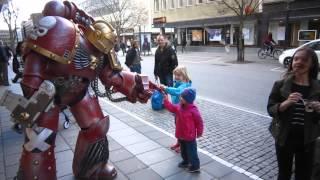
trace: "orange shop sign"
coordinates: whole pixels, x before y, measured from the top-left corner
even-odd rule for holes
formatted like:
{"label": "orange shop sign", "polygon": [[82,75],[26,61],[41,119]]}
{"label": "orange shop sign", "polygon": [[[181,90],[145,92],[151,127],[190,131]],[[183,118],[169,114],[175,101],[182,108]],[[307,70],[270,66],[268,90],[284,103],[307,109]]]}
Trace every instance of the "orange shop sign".
{"label": "orange shop sign", "polygon": [[153,24],[159,24],[166,23],[166,17],[156,17],[158,18],[153,18]]}

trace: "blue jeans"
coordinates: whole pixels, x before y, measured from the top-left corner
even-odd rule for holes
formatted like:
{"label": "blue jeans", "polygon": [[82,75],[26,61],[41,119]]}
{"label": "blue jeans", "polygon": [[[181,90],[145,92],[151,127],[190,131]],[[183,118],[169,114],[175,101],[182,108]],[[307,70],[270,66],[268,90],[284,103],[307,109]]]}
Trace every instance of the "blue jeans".
{"label": "blue jeans", "polygon": [[170,87],[174,86],[173,85],[173,75],[171,72],[170,74],[164,75],[159,75],[160,83]]}
{"label": "blue jeans", "polygon": [[179,139],[178,141],[179,141],[181,153],[181,156],[183,160],[183,163],[190,163],[192,168],[199,168],[200,166],[200,162],[197,151],[197,145],[196,140],[191,141],[187,141]]}
{"label": "blue jeans", "polygon": [[140,74],[141,74],[141,64],[135,64],[129,67],[131,72],[136,72]]}

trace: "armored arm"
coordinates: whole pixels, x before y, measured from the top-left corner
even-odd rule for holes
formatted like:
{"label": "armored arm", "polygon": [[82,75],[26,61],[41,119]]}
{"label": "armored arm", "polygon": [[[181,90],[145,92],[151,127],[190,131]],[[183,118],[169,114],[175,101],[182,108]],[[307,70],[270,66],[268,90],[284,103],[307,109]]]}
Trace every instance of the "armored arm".
{"label": "armored arm", "polygon": [[112,69],[109,64],[107,64],[102,71],[99,76],[100,79],[102,83],[106,88],[107,89],[111,89],[116,92],[119,92],[125,95],[130,102],[136,102],[137,100],[141,102],[147,102],[147,101],[151,95],[151,93],[149,89],[149,81],[147,76],[142,75],[126,71]]}
{"label": "armored arm", "polygon": [[88,26],[94,22],[94,19],[89,15],[85,12],[77,7],[74,3],[67,1],[63,1],[63,2],[55,0],[51,1],[46,4],[44,9],[42,13],[44,17],[45,16],[58,16],[66,18],[71,20],[78,24],[81,24],[85,26]]}

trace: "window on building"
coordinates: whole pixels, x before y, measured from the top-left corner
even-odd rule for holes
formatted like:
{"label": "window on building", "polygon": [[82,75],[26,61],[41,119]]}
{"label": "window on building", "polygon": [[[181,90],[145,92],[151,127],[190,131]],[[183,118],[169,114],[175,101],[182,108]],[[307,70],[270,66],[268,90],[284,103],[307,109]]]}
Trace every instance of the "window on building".
{"label": "window on building", "polygon": [[198,5],[199,4],[203,3],[204,0],[197,0]]}
{"label": "window on building", "polygon": [[167,9],[167,0],[161,0],[161,5],[163,10]]}
{"label": "window on building", "polygon": [[216,0],[207,0],[207,2],[214,2]]}
{"label": "window on building", "polygon": [[178,0],[178,7],[183,7],[184,5],[184,0]]}
{"label": "window on building", "polygon": [[170,0],[170,8],[173,9],[175,8],[175,0]]}
{"label": "window on building", "polygon": [[159,11],[159,0],[154,0],[154,10],[155,12]]}
{"label": "window on building", "polygon": [[192,6],[193,4],[193,0],[187,0],[187,6]]}

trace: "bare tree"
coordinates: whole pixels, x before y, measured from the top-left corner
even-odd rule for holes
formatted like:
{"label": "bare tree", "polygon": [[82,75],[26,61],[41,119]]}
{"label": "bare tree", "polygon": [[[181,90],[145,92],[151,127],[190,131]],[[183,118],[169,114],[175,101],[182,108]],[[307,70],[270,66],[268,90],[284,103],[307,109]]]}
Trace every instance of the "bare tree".
{"label": "bare tree", "polygon": [[136,26],[139,25],[145,24],[145,23],[147,19],[147,10],[139,5],[139,4],[134,1],[130,0],[98,0],[100,1],[94,4],[95,7],[91,7],[92,10],[88,13],[92,15],[92,16],[97,17],[97,16],[103,19],[112,24],[116,31],[116,33],[119,39],[121,33],[125,32],[125,30],[132,29]]}
{"label": "bare tree", "polygon": [[8,27],[10,39],[10,47],[13,51],[15,48],[15,41],[17,38],[17,23],[18,13],[18,9],[13,5],[12,0],[9,0],[7,4],[5,4],[2,10],[2,15],[4,20]]}
{"label": "bare tree", "polygon": [[216,3],[219,5],[229,9],[230,10],[238,17],[239,23],[239,31],[236,35],[238,53],[237,56],[237,61],[240,62],[244,62],[244,42],[243,31],[244,23],[248,16],[249,16],[257,12],[259,7],[263,2],[262,0],[216,0]]}

